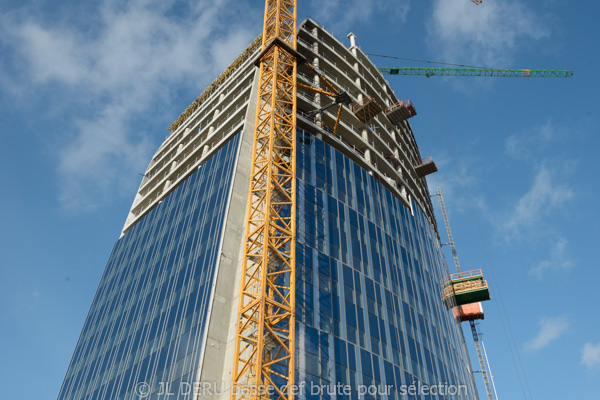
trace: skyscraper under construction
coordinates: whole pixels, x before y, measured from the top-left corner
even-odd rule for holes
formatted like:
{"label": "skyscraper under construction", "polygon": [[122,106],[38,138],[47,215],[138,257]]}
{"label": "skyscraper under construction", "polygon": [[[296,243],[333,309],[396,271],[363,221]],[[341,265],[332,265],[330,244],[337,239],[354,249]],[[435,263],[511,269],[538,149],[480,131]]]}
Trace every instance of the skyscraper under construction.
{"label": "skyscraper under construction", "polygon": [[[449,273],[442,250],[425,177],[436,170],[434,162],[421,156],[408,120],[417,113],[410,101],[398,99],[378,70],[357,46],[351,33],[349,49],[314,21],[307,18],[299,27],[297,79],[295,303],[295,378],[297,399],[336,398],[345,399],[477,398],[471,367],[460,325],[442,302],[440,284]],[[62,400],[88,399],[92,400],[228,398],[231,394],[247,204],[259,75],[255,64],[261,49],[257,38],[170,127],[171,132],[151,160],[101,280],[58,397]],[[407,388],[430,386],[424,398]]]}

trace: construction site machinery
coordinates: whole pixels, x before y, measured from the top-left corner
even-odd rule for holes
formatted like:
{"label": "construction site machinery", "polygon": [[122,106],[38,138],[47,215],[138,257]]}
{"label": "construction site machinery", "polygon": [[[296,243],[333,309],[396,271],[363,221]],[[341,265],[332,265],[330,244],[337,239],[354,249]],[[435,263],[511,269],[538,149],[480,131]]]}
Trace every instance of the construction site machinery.
{"label": "construction site machinery", "polygon": [[382,108],[372,96],[367,95],[363,99],[356,103],[354,105],[352,109],[357,118],[363,122],[367,122],[373,118],[383,110]]}
{"label": "construction site machinery", "polygon": [[384,75],[423,76],[429,77],[436,76],[457,76],[480,77],[510,77],[541,78],[568,78],[573,76],[573,71],[563,70],[522,69],[501,69],[479,68],[448,68],[394,67],[378,67],[379,72]]}
{"label": "construction site machinery", "polygon": [[460,306],[474,303],[482,301],[490,300],[489,290],[486,282],[483,278],[482,270],[467,271],[449,275],[442,284],[442,299],[447,308],[451,308],[455,306]]}
{"label": "construction site machinery", "polygon": [[231,399],[263,399],[292,400],[295,371],[295,300],[296,166],[295,162],[296,148],[297,61],[299,57],[296,50],[296,0],[266,1],[262,39],[262,50],[257,60],[260,69],[247,210],[245,225],[245,240],[241,273],[232,380]]}
{"label": "construction site machinery", "polygon": [[437,167],[433,160],[432,156],[428,156],[417,163],[415,163],[415,171],[418,176],[422,178],[430,174],[434,173],[438,171]]}
{"label": "construction site machinery", "polygon": [[410,118],[417,114],[414,106],[410,100],[401,101],[390,106],[386,108],[384,112],[392,124],[397,125]]}
{"label": "construction site machinery", "polygon": [[483,279],[482,270],[476,270],[462,273],[443,198],[440,188],[438,186],[437,193],[432,196],[438,196],[449,240],[452,252],[457,273],[449,275],[442,284],[442,299],[447,308],[452,308],[455,319],[459,322],[463,322],[468,321],[470,324],[481,372],[487,394],[488,400],[497,400],[493,378],[489,373],[489,362],[487,362],[487,355],[482,351],[483,343],[479,332],[476,325],[476,320],[483,320],[484,316],[481,301],[490,300],[489,290],[486,283]]}

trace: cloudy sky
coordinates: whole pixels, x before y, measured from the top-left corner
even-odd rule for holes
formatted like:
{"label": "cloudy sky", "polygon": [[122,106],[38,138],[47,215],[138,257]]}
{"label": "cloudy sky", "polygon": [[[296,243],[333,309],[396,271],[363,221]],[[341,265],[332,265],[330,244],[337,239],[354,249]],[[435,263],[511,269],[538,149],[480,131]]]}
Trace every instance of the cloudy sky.
{"label": "cloudy sky", "polygon": [[[596,20],[600,6],[562,0],[527,2],[512,0],[486,0],[477,7],[469,0],[308,0],[299,2],[299,21],[310,15],[346,43],[346,33],[354,32],[364,53],[496,68],[574,69],[571,79],[538,79],[389,77],[397,96],[415,102],[419,115],[410,120],[423,155],[433,155],[441,171],[429,179],[431,191],[441,185],[463,268],[484,268],[495,301],[485,304],[486,318],[481,327],[500,398],[597,398],[593,385],[600,377],[600,322],[595,293],[600,278],[596,250],[599,237],[598,132],[599,115],[595,104],[600,83],[594,68],[600,64],[595,39],[600,33]],[[14,399],[55,398],[112,245],[118,237],[141,177],[151,156],[168,133],[167,127],[261,30],[264,2],[255,0],[178,0],[20,1],[0,0],[0,175],[3,188],[0,203],[0,292],[2,397]],[[416,62],[372,57],[379,66],[424,66]],[[466,340],[473,347],[469,329],[465,329]]]}

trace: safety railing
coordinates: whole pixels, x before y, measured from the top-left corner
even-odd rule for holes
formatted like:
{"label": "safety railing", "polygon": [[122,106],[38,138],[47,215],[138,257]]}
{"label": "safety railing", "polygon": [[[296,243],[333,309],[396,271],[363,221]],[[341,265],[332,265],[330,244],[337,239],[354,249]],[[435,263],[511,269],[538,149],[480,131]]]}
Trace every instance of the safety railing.
{"label": "safety railing", "polygon": [[464,272],[456,273],[446,276],[442,283],[442,287],[451,281],[467,278],[471,278],[480,276],[483,277],[483,274],[481,269],[475,269],[477,270],[473,270]]}
{"label": "safety railing", "polygon": [[428,156],[426,157],[421,159],[420,161],[418,160],[413,163],[414,166],[416,166],[424,164],[428,162],[433,162],[433,158],[432,156]]}
{"label": "safety railing", "polygon": [[217,77],[209,87],[204,91],[201,94],[169,127],[169,131],[173,131],[182,123],[205,101],[208,96],[222,84],[226,78],[242,64],[253,54],[259,49],[262,42],[262,33],[246,48],[243,53],[239,56],[234,61],[227,69],[227,70]]}

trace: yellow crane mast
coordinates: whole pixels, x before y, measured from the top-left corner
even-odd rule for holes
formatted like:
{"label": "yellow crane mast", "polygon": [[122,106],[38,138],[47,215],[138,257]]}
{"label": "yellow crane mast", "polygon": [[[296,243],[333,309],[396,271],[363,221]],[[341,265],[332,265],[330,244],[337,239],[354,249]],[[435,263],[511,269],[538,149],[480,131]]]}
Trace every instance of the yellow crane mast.
{"label": "yellow crane mast", "polygon": [[265,399],[292,400],[295,368],[294,358],[295,350],[294,326],[295,290],[296,192],[296,95],[297,73],[296,30],[296,0],[266,0],[261,52],[257,62],[260,68],[246,224],[235,347],[231,399]]}

